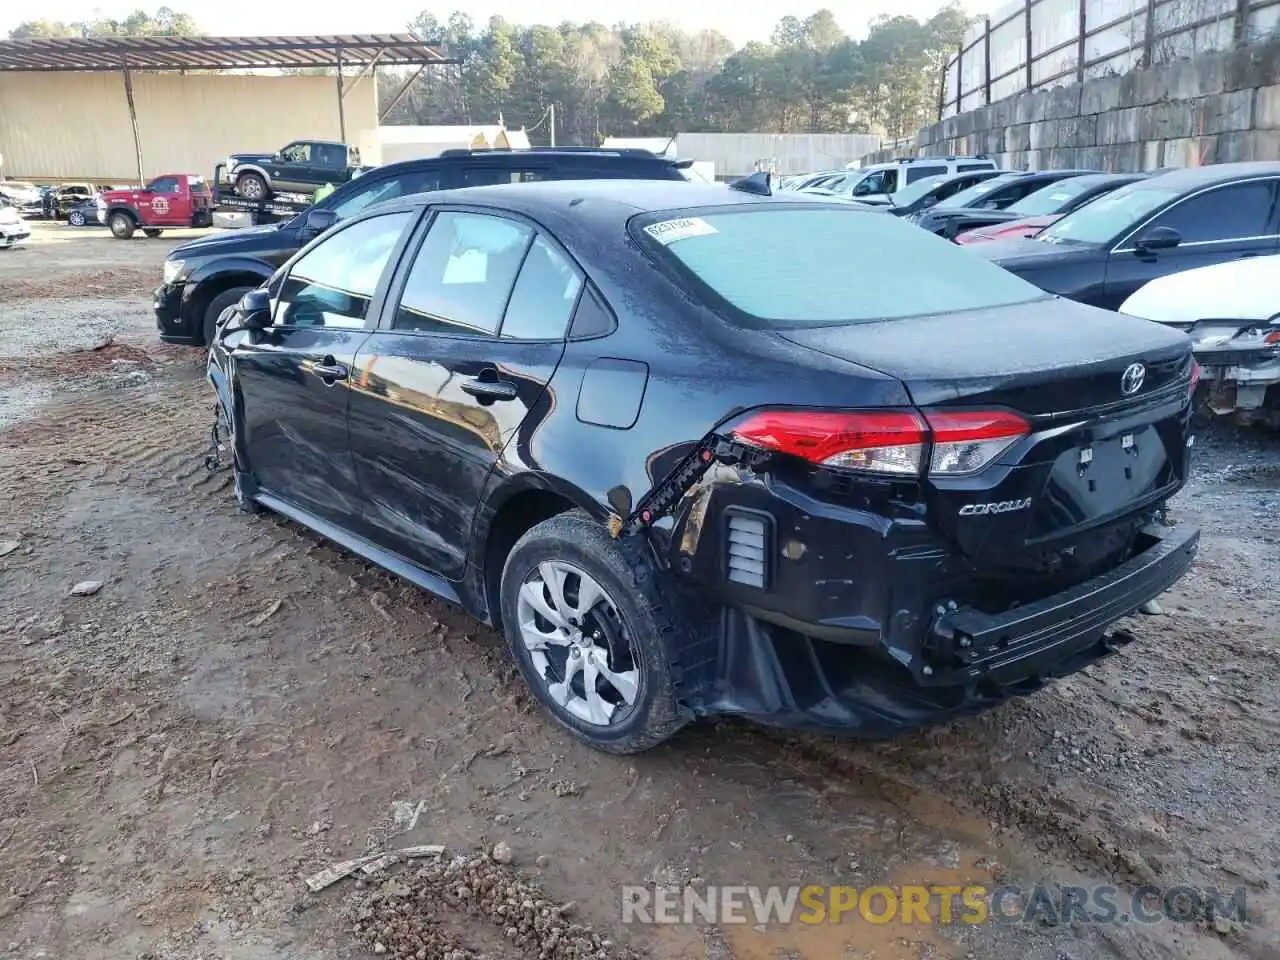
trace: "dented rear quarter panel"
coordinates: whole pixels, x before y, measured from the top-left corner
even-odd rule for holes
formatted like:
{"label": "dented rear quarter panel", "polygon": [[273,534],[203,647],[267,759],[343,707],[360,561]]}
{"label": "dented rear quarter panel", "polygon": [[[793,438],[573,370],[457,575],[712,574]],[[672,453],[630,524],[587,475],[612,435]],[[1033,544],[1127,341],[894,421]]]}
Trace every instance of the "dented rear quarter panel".
{"label": "dented rear quarter panel", "polygon": [[[682,292],[630,238],[618,245],[595,242],[589,216],[574,222],[567,219],[544,224],[582,264],[617,317],[617,328],[606,336],[569,342],[549,387],[550,401],[522,425],[517,442],[509,443],[490,477],[473,542],[482,545],[489,521],[510,496],[530,488],[557,490],[602,521],[630,510],[722,424],[749,409],[766,405],[874,407],[909,405],[910,397],[897,379],[798,345],[772,332],[745,329],[732,324]],[[592,405],[592,389],[582,390],[590,371],[609,358],[645,364],[648,372],[639,411],[630,426],[603,426],[617,416]],[[660,541],[666,542],[673,524],[669,516],[653,528]]]}

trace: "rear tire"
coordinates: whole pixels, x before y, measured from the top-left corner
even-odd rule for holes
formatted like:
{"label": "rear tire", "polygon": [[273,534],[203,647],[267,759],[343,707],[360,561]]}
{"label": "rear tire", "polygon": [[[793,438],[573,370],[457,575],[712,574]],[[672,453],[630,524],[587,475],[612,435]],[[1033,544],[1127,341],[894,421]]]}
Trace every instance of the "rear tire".
{"label": "rear tire", "polygon": [[108,219],[108,225],[113,236],[118,239],[126,240],[132,238],[136,228],[135,222],[129,214],[122,212],[114,212]]}
{"label": "rear tire", "polygon": [[[501,621],[509,647],[526,684],[555,721],[592,748],[623,755],[647,750],[670,738],[689,721],[676,700],[681,668],[672,659],[674,638],[695,627],[692,622],[677,622],[673,586],[660,580],[639,538],[616,539],[580,510],[551,517],[526,532],[513,547],[503,569],[500,592]],[[539,638],[555,636],[539,649]],[[546,609],[563,624],[543,615]]]}
{"label": "rear tire", "polygon": [[78,211],[72,211],[68,217],[68,222],[70,226],[81,227],[85,226],[86,220],[84,214]]}
{"label": "rear tire", "polygon": [[243,296],[253,288],[249,287],[232,287],[214,297],[205,311],[202,322],[202,333],[205,346],[211,346],[216,332],[218,322],[223,312],[235,306]]}

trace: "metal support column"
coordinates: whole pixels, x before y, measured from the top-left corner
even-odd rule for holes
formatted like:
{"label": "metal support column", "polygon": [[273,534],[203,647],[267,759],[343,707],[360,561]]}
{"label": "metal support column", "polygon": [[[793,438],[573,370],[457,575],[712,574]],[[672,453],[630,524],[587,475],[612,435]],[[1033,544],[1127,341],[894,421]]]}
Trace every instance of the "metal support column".
{"label": "metal support column", "polygon": [[344,144],[346,141],[345,125],[344,86],[342,49],[338,48],[335,52],[336,56],[337,74],[338,107],[340,131],[340,139]]}
{"label": "metal support column", "polygon": [[132,83],[131,72],[126,62],[122,69],[125,90],[128,110],[131,123],[134,142],[138,180],[140,185],[145,184],[144,163]]}

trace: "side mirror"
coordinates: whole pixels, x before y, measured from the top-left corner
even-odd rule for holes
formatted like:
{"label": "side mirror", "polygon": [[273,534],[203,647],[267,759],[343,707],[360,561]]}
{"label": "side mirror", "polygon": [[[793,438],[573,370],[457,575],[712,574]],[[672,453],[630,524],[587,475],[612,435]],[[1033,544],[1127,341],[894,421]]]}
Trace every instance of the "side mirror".
{"label": "side mirror", "polygon": [[339,221],[335,210],[314,207],[305,211],[299,234],[299,240],[305,243],[324,232]]}
{"label": "side mirror", "polygon": [[237,306],[237,310],[240,316],[238,326],[242,329],[260,330],[269,327],[271,323],[271,300],[270,295],[266,289],[260,288],[248,292],[242,298]]}
{"label": "side mirror", "polygon": [[1161,226],[1150,230],[1134,242],[1134,250],[1139,253],[1145,253],[1159,250],[1176,248],[1181,242],[1181,235],[1174,228]]}

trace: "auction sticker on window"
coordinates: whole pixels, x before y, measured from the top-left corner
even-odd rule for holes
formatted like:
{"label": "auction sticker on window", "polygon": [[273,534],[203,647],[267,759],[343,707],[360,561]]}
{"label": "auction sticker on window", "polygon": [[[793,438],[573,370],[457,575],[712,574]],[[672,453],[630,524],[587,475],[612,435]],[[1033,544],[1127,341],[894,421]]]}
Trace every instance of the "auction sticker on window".
{"label": "auction sticker on window", "polygon": [[644,227],[644,231],[652,238],[665,246],[680,240],[694,237],[712,235],[718,232],[714,227],[701,218],[678,218],[652,224]]}

